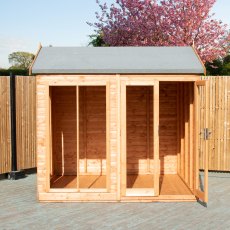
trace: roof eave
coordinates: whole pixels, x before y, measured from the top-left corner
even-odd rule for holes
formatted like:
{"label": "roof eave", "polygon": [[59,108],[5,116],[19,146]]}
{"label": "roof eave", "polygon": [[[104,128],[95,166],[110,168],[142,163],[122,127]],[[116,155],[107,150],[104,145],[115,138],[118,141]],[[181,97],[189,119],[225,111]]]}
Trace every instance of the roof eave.
{"label": "roof eave", "polygon": [[193,44],[192,48],[197,57],[201,64],[203,68],[203,72],[202,75],[203,73],[206,77],[206,68],[198,53],[196,49],[195,50],[195,46]]}
{"label": "roof eave", "polygon": [[36,60],[39,54],[41,49],[42,49],[42,46],[40,42],[39,45],[39,46],[34,58],[34,59],[29,68],[29,75],[32,75],[33,71],[33,67]]}

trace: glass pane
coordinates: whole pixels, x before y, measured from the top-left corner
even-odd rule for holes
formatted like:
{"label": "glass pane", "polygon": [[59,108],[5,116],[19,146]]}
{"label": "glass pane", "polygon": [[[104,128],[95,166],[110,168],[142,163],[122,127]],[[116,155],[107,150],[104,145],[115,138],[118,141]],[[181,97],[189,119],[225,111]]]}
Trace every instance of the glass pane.
{"label": "glass pane", "polygon": [[153,146],[153,86],[127,86],[126,91],[126,117],[127,139],[127,163],[126,167],[127,181],[127,188],[131,189],[142,188],[153,188],[154,186],[153,159],[154,161]]}
{"label": "glass pane", "polygon": [[68,86],[56,86],[54,87],[50,87],[50,127],[51,133],[50,137],[51,143],[51,156],[50,163],[51,161],[50,169],[51,167],[50,184],[50,188],[76,188],[77,168],[77,163],[76,150],[77,146],[76,137],[76,87]]}
{"label": "glass pane", "polygon": [[79,183],[79,188],[84,189],[91,189],[106,188],[106,86],[80,86],[79,89],[79,168],[80,172]]}

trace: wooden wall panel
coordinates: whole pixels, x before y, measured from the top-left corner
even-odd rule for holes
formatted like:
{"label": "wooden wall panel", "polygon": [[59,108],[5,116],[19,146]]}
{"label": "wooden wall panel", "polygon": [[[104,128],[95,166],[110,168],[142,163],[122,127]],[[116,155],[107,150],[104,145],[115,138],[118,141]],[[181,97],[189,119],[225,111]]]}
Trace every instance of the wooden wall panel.
{"label": "wooden wall panel", "polygon": [[9,104],[10,106],[10,89],[9,91],[10,85],[10,81],[9,77],[6,77],[0,76],[0,174],[5,173],[11,171],[11,142],[10,121],[10,109]]}
{"label": "wooden wall panel", "polygon": [[180,125],[181,125],[180,118],[180,109],[181,103],[180,105],[181,94],[180,87],[180,83],[177,83],[177,106],[176,104],[177,108],[177,174],[181,175],[181,165],[180,161],[181,162],[180,139],[181,134]]}
{"label": "wooden wall panel", "polygon": [[189,85],[189,162],[188,160],[189,168],[189,187],[192,188],[194,187],[193,180],[194,182],[194,173],[195,167],[194,162],[195,164],[194,153],[194,117],[195,107],[194,90],[194,85],[195,84],[191,83]]}
{"label": "wooden wall panel", "polygon": [[178,102],[177,103],[177,112],[178,110],[177,119],[178,119],[177,124],[177,142],[178,168],[177,170],[179,175],[184,181],[191,189],[193,188],[194,168],[194,158],[193,160],[194,154],[193,149],[194,141],[193,143],[194,133],[194,83],[177,83],[178,94],[177,98]]}
{"label": "wooden wall panel", "polygon": [[159,107],[160,111],[159,124],[160,122],[159,129],[160,151],[161,173],[164,174],[177,174],[177,83],[160,82],[160,98],[159,102],[160,106]]}
{"label": "wooden wall panel", "polygon": [[186,183],[188,184],[188,183],[189,174],[188,176],[189,171],[189,118],[189,103],[188,99],[189,93],[189,84],[191,83],[186,83],[184,86],[184,106],[183,104],[184,110],[184,132],[185,144],[184,149],[185,157],[184,162],[185,172],[185,176],[184,178]]}
{"label": "wooden wall panel", "polygon": [[184,117],[185,116],[184,111],[184,83],[179,83],[180,85],[180,137],[179,141],[180,145],[180,166],[181,172],[180,170],[180,175],[183,179],[185,176],[185,129],[184,124],[185,120]]}

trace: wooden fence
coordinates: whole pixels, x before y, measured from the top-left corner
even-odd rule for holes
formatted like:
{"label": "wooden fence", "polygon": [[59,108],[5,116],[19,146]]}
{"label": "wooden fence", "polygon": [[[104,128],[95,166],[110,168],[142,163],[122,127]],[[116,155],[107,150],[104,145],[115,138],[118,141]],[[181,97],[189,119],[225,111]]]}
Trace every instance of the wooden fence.
{"label": "wooden fence", "polygon": [[[209,148],[209,170],[226,171],[230,171],[230,76],[217,77],[213,76],[203,77],[203,79],[210,79],[209,88],[209,107],[207,108],[204,106],[200,105],[202,110],[208,110],[209,118],[209,124],[208,128],[210,129],[211,133],[208,141],[209,145],[208,150]],[[203,156],[201,151],[200,162],[201,166],[203,163]]]}
{"label": "wooden fence", "polygon": [[8,77],[0,77],[0,173],[10,172],[11,168],[11,145],[10,124],[10,106],[9,108],[10,100],[10,93],[9,95],[10,89],[9,91],[10,83],[10,78]]}
{"label": "wooden fence", "polygon": [[[16,123],[17,131],[16,135],[17,141],[17,165],[18,169],[24,169],[36,167],[36,125],[35,121],[36,113],[36,84],[35,77],[31,76],[17,76],[16,79]],[[10,81],[9,77],[0,77],[0,174],[5,173],[11,171],[11,144],[10,121]]]}
{"label": "wooden fence", "polygon": [[17,134],[16,132],[17,144],[17,165],[18,169],[26,169],[36,167],[36,79],[32,76],[28,76],[24,77],[19,75],[16,79],[16,89],[17,87],[16,96],[16,128]]}
{"label": "wooden fence", "polygon": [[[203,77],[210,80],[210,104],[209,108],[203,107],[202,109],[204,110],[208,109],[209,115],[209,127],[212,133],[211,134],[209,142],[209,170],[230,171],[230,77]],[[16,119],[17,131],[17,163],[18,169],[24,169],[36,167],[36,125],[35,121],[36,113],[36,84],[35,77],[31,76],[24,77],[22,76],[16,78],[16,105],[17,115]],[[9,77],[0,77],[0,174],[8,172],[11,170],[11,145],[10,122],[10,94],[9,96],[10,81]],[[203,157],[201,153],[200,159],[201,159],[200,163],[203,164]]]}

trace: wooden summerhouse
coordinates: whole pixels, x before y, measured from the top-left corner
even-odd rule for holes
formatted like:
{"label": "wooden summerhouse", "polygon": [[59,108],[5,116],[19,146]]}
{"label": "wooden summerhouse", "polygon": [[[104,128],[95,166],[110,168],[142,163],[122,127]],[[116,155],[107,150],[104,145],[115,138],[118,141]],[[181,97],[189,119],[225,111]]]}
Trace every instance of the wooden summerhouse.
{"label": "wooden summerhouse", "polygon": [[205,145],[208,134],[207,124],[200,124],[201,116],[206,117],[197,104],[207,103],[206,81],[200,78],[205,73],[205,69],[198,55],[192,47],[41,47],[32,66],[32,74],[36,75],[37,93],[37,185],[39,201],[55,202],[60,201],[132,201],[142,202],[163,201],[194,201],[199,199],[207,203],[208,181],[207,158],[209,154],[205,153],[205,168],[200,171],[198,143],[203,143],[202,151],[207,152]]}

